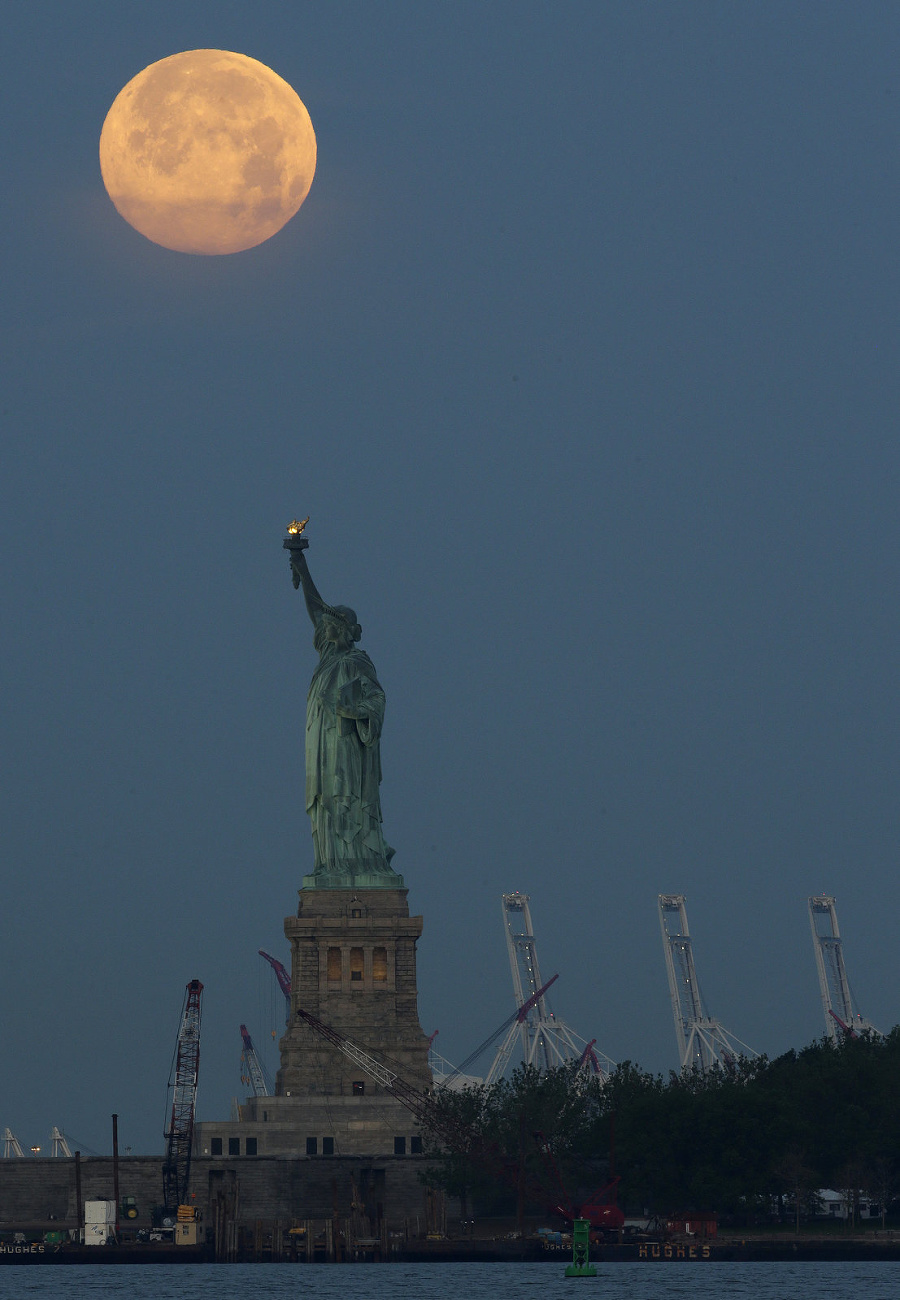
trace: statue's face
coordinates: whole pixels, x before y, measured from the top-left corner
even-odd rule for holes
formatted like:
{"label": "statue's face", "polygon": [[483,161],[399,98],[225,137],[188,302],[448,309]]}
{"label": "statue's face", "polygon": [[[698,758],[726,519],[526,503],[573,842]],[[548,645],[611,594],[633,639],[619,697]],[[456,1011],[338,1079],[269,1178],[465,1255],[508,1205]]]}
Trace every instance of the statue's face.
{"label": "statue's face", "polygon": [[352,644],[352,639],[344,621],[327,615],[322,619],[322,632],[325,640],[340,646]]}

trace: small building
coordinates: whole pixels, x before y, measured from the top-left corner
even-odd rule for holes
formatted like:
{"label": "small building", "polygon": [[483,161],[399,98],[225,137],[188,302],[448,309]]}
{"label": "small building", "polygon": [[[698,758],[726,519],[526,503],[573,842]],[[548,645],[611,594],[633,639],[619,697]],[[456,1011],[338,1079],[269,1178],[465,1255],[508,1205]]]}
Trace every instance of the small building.
{"label": "small building", "polygon": [[[850,1218],[852,1193],[825,1188],[820,1188],[816,1194],[820,1208],[817,1217],[846,1221]],[[878,1217],[880,1210],[869,1197],[857,1192],[857,1215],[860,1220]]]}

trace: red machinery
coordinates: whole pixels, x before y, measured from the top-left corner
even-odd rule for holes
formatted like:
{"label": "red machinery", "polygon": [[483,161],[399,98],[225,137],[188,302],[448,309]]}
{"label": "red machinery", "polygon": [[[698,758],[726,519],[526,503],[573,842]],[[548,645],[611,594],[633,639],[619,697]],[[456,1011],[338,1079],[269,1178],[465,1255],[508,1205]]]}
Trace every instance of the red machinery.
{"label": "red machinery", "polygon": [[829,1008],[829,1014],[839,1026],[846,1036],[850,1038],[857,1038],[858,1036],[853,1027],[838,1016],[833,1009]]}
{"label": "red machinery", "polygon": [[617,1192],[620,1180],[619,1176],[614,1176],[601,1188],[592,1193],[579,1207],[575,1205],[564,1187],[558,1166],[549,1143],[543,1133],[536,1133],[535,1137],[546,1167],[551,1173],[562,1195],[560,1201],[554,1208],[559,1215],[571,1223],[577,1218],[587,1219],[592,1233],[600,1234],[624,1228],[625,1218],[623,1213],[616,1203]]}

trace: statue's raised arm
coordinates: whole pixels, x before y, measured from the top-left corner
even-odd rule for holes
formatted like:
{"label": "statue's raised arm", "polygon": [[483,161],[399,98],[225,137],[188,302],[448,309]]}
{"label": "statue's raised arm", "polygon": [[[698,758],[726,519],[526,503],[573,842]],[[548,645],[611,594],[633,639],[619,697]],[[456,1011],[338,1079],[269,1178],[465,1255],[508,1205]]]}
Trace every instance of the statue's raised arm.
{"label": "statue's raised arm", "polygon": [[318,623],[327,607],[325,603],[314,583],[308,568],[304,551],[299,549],[291,549],[290,559],[293,584],[295,589],[302,586],[304,598],[309,616],[315,627]]}

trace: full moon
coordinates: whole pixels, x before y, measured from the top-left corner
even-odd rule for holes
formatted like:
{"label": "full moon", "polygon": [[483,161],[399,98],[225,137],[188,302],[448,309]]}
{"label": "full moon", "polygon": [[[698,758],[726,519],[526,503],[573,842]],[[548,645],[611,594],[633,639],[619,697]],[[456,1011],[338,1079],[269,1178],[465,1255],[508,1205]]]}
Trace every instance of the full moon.
{"label": "full moon", "polygon": [[266,65],[245,55],[219,50],[194,50],[175,54],[148,66],[121,90],[107,114],[100,137],[100,167],[105,188],[122,218],[150,240],[172,250],[200,254],[228,254],[254,247],[278,232],[296,214],[311,186],[316,164],[316,139],[308,112],[293,88]]}

